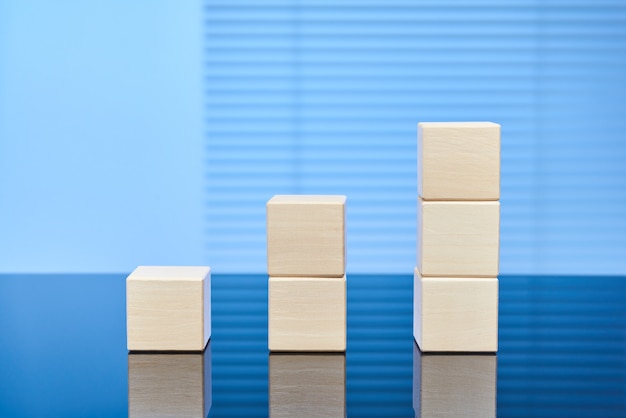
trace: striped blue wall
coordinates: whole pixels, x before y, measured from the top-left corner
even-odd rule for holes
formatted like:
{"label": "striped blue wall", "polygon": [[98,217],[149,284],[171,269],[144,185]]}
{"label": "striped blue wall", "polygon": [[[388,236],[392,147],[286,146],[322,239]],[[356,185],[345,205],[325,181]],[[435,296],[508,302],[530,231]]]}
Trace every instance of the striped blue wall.
{"label": "striped blue wall", "polygon": [[274,193],[340,193],[348,195],[348,269],[352,272],[411,272],[415,264],[416,162],[416,124],[420,121],[455,120],[491,120],[502,124],[502,200],[501,267],[502,273],[626,274],[626,5],[621,1],[351,1],[193,0],[152,3],[112,1],[96,6],[77,1],[0,0],[0,272],[128,272],[139,264],[211,264],[216,272],[265,272],[265,203]]}
{"label": "striped blue wall", "polygon": [[472,1],[205,1],[206,128],[208,244],[212,264],[226,271],[265,271],[264,202],[275,193],[340,193],[348,195],[348,270],[358,272],[408,272],[415,265],[416,149],[416,125],[417,121],[488,120],[502,124],[502,165],[501,272],[510,273],[623,274],[626,270],[626,4],[618,1]]}

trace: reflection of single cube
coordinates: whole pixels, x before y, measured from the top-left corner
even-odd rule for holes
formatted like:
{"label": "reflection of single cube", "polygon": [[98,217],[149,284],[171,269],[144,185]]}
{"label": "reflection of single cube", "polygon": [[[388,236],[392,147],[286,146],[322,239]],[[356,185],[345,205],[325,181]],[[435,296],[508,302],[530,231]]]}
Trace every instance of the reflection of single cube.
{"label": "reflection of single cube", "polygon": [[127,341],[129,350],[167,351],[171,350],[188,351],[200,351],[204,349],[210,337],[211,331],[211,291],[209,267],[152,267],[140,266],[128,276],[126,284],[127,296]]}
{"label": "reflection of single cube", "polygon": [[500,125],[488,122],[427,122],[418,124],[418,194],[426,200],[498,200],[500,195]]}
{"label": "reflection of single cube", "polygon": [[278,195],[267,201],[267,247],[268,275],[275,276],[342,277],[345,273],[345,196],[301,195]]}
{"label": "reflection of single cube", "polygon": [[207,416],[212,404],[211,354],[210,344],[203,353],[171,354],[128,354],[129,414],[129,418],[146,417],[194,417],[203,418]]}
{"label": "reflection of single cube", "polygon": [[413,407],[417,417],[425,418],[436,417],[454,417],[483,418],[496,417],[496,391],[497,357],[493,354],[474,355],[464,354],[455,355],[445,354],[422,354],[414,344],[413,399]]}
{"label": "reflection of single cube", "polygon": [[339,417],[344,418],[346,414],[345,403],[345,356],[341,354],[306,355],[296,354],[271,354],[269,358],[269,391],[270,417],[274,418],[309,417]]}
{"label": "reflection of single cube", "polygon": [[498,344],[498,278],[462,278],[422,277],[417,269],[415,269],[414,280],[414,336],[422,352],[496,352]]}
{"label": "reflection of single cube", "polygon": [[268,343],[270,351],[346,351],[346,280],[345,276],[341,278],[270,277],[268,286],[269,290],[268,311]]}
{"label": "reflection of single cube", "polygon": [[499,233],[500,203],[496,201],[473,202],[431,201],[424,201],[421,197],[418,201],[417,267],[424,276],[461,276],[494,277],[498,276],[499,258]]}

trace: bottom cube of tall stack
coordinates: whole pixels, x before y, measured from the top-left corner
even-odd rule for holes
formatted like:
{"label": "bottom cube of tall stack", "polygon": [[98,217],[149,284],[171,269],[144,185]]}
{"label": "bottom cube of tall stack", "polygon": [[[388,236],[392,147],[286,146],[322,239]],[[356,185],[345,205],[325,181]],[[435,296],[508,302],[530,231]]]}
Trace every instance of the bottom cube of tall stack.
{"label": "bottom cube of tall stack", "polygon": [[498,345],[498,278],[465,278],[423,277],[416,267],[414,275],[414,337],[422,352],[496,352]]}
{"label": "bottom cube of tall stack", "polygon": [[268,285],[268,345],[270,351],[338,352],[346,351],[346,302],[347,284],[345,275],[339,278],[297,277],[270,277]]}

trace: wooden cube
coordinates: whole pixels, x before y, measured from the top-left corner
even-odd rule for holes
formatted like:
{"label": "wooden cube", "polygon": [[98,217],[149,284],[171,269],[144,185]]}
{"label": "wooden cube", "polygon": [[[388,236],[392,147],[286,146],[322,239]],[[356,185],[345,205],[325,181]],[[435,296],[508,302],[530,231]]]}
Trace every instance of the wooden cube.
{"label": "wooden cube", "polygon": [[271,418],[314,417],[331,417],[344,418],[346,414],[346,395],[345,354],[270,354],[269,359],[269,409]]}
{"label": "wooden cube", "polygon": [[270,351],[301,351],[340,352],[346,350],[346,316],[347,312],[346,297],[346,280],[345,276],[341,278],[269,277],[268,306],[268,345]]}
{"label": "wooden cube", "polygon": [[498,345],[498,278],[460,278],[424,277],[415,268],[414,279],[414,338],[423,352],[496,352]]}
{"label": "wooden cube", "polygon": [[129,350],[168,351],[172,350],[187,351],[200,351],[204,349],[211,335],[211,300],[210,267],[170,267],[140,266],[128,276],[126,283],[127,299],[127,342]]}
{"label": "wooden cube", "polygon": [[418,202],[417,265],[421,273],[425,276],[497,277],[499,264],[499,243],[500,205],[498,201],[426,201],[420,198]]}
{"label": "wooden cube", "polygon": [[207,416],[212,404],[211,351],[209,346],[203,353],[171,354],[128,354],[128,384],[129,418],[152,417],[192,417],[203,418]]}
{"label": "wooden cube", "polygon": [[495,354],[422,354],[414,344],[413,397],[413,407],[417,416],[422,418],[437,417],[454,417],[483,418],[496,417],[496,389],[497,359]]}
{"label": "wooden cube", "polygon": [[303,195],[277,195],[267,202],[267,252],[268,274],[273,277],[292,277],[296,276],[311,277],[342,277],[345,273],[345,196]]}
{"label": "wooden cube", "polygon": [[418,194],[426,200],[498,200],[500,195],[500,125],[488,122],[424,122],[418,124]]}

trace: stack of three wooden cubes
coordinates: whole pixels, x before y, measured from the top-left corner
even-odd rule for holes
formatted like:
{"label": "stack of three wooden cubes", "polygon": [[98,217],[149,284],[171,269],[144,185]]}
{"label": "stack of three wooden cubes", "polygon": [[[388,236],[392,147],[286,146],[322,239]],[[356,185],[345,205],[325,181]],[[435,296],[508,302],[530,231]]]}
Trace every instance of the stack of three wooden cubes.
{"label": "stack of three wooden cubes", "polygon": [[418,127],[418,191],[417,266],[414,273],[414,337],[422,352],[496,352],[498,345],[498,291],[500,199],[500,125],[488,122],[420,123]]}

